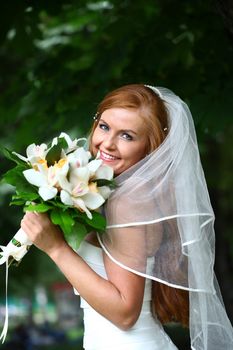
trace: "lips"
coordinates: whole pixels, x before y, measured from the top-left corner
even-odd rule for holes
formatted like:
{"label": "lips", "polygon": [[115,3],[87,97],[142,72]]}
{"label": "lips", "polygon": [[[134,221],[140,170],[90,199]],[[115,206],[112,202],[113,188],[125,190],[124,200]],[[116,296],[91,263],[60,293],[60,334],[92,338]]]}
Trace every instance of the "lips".
{"label": "lips", "polygon": [[100,159],[104,160],[105,161],[114,161],[119,159],[118,157],[111,155],[102,151],[100,151]]}

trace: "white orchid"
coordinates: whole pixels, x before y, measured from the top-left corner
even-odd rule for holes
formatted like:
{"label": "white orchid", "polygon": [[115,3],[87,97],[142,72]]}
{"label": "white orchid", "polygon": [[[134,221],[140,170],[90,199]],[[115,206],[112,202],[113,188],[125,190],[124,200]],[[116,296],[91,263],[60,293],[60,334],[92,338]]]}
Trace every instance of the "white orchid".
{"label": "white orchid", "polygon": [[46,201],[55,197],[56,196],[61,185],[67,182],[66,177],[69,169],[69,165],[66,159],[60,159],[58,163],[56,163],[52,166],[48,167],[46,161],[41,161],[34,165],[34,168],[32,169],[25,170],[23,173],[28,182],[33,185],[39,187],[38,192],[42,199]]}
{"label": "white orchid", "polygon": [[33,165],[39,161],[41,160],[45,160],[47,154],[50,149],[54,146],[58,144],[58,139],[60,138],[64,138],[68,146],[67,150],[66,148],[66,152],[62,149],[62,157],[66,155],[67,153],[72,152],[78,148],[78,144],[82,142],[86,141],[86,138],[74,139],[73,141],[66,133],[62,132],[59,136],[60,137],[56,137],[52,140],[52,144],[49,150],[48,147],[44,142],[40,145],[36,145],[35,143],[29,145],[26,150],[26,157],[19,154],[15,152],[11,152],[15,155],[22,160]]}
{"label": "white orchid", "polygon": [[110,167],[104,164],[100,164],[102,165],[96,170],[95,175],[95,179],[101,179],[112,180],[113,178],[114,172],[113,174],[113,169]]}
{"label": "white orchid", "polygon": [[69,163],[72,169],[79,168],[77,167],[82,167],[88,165],[88,163],[91,157],[91,153],[88,151],[84,150],[84,148],[80,147],[78,149],[73,152],[68,154],[67,157]]}
{"label": "white orchid", "polygon": [[22,160],[33,165],[39,161],[45,159],[47,152],[47,145],[45,144],[37,145],[34,143],[28,146],[26,150],[26,156],[28,157],[25,157],[15,152],[11,152],[15,155]]}
{"label": "white orchid", "polygon": [[88,164],[88,168],[92,171],[95,179],[101,179],[112,180],[114,175],[113,170],[112,168],[104,164],[100,158],[100,152],[99,150],[96,156],[96,159],[92,161]]}
{"label": "white orchid", "polygon": [[100,207],[105,201],[105,199],[98,191],[96,183],[90,181],[90,177],[91,173],[88,167],[81,167],[74,169],[70,172],[69,183],[66,184],[61,191],[60,198],[61,196],[61,201],[65,204],[69,206],[73,206],[86,213],[91,220],[92,216],[90,210],[94,210]]}
{"label": "white orchid", "polygon": [[[14,152],[12,152],[33,167],[22,172],[29,183],[39,188],[38,193],[44,201],[52,199],[60,194],[61,202],[69,206],[78,208],[80,210],[85,212],[89,218],[92,218],[91,210],[94,210],[100,207],[110,195],[111,189],[107,186],[103,186],[97,187],[96,181],[99,179],[113,180],[113,169],[103,164],[101,159],[97,159],[91,160],[91,153],[77,144],[87,139],[76,139],[72,140],[66,133],[62,132],[59,136],[54,138],[49,149],[46,144],[37,145],[33,143],[27,147],[26,153],[27,157],[22,156]],[[66,142],[67,147],[61,149],[60,154],[59,160],[55,152],[55,158],[51,160],[51,153],[53,149],[59,142],[59,138],[64,138]],[[48,156],[48,161],[45,157]]]}
{"label": "white orchid", "polygon": [[53,146],[58,144],[58,139],[60,138],[64,138],[68,146],[68,148],[66,152],[67,153],[71,152],[75,150],[79,147],[78,144],[79,143],[87,140],[85,139],[87,138],[83,138],[77,139],[72,140],[69,135],[64,132],[61,132],[59,136],[60,137],[55,137],[52,141],[52,145],[50,146]]}
{"label": "white orchid", "polygon": [[113,176],[113,172],[112,168],[102,164],[102,160],[98,159],[90,161],[91,153],[80,147],[67,155],[63,151],[62,155],[65,156],[56,163],[48,167],[46,159],[40,159],[36,162],[34,164],[32,169],[25,170],[23,173],[28,182],[39,188],[38,192],[42,199],[46,201],[52,199],[60,192],[60,198],[63,203],[69,206],[73,206],[86,213],[91,220],[92,216],[90,210],[94,210],[100,207],[110,195],[111,191],[108,186],[97,187],[95,180],[102,179],[112,180]]}
{"label": "white orchid", "polygon": [[86,151],[82,148],[80,148],[67,156],[70,165],[69,182],[63,183],[63,184],[60,196],[63,203],[70,206],[74,206],[85,212],[91,220],[92,216],[90,210],[94,210],[100,207],[110,195],[111,191],[106,185],[98,188],[96,183],[94,180],[100,179],[100,178],[109,180],[113,178],[113,169],[102,164],[102,160],[96,159],[89,162],[91,156],[90,152]]}

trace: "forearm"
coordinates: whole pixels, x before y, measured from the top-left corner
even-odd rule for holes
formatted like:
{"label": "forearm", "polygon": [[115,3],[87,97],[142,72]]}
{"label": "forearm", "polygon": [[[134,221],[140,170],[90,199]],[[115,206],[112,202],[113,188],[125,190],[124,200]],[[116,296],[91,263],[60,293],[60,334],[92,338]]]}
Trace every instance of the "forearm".
{"label": "forearm", "polygon": [[63,244],[60,248],[48,254],[71,284],[88,303],[90,305],[99,313],[115,324],[117,326],[124,329],[127,329],[129,324],[131,324],[132,312],[129,308],[126,297],[124,295],[114,284],[100,276],[91,269],[85,261],[66,244]]}
{"label": "forearm", "polygon": [[71,284],[88,303],[99,313],[111,321],[120,328],[126,329],[132,326],[136,321],[140,313],[143,297],[145,279],[121,268],[106,258],[104,262],[108,277],[108,281],[93,271],[83,259],[76,253],[69,246],[64,239],[62,232],[56,226],[52,224],[47,215],[43,214],[36,214],[31,212],[26,214],[21,222],[21,226],[30,239],[36,246],[47,254],[56,264]]}

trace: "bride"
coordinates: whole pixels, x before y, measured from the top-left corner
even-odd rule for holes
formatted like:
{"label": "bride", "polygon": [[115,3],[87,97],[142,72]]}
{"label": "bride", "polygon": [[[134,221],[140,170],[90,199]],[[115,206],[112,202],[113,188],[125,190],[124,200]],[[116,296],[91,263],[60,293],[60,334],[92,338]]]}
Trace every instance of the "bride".
{"label": "bride", "polygon": [[99,105],[89,139],[90,150],[94,156],[98,155],[103,162],[113,168],[117,187],[111,195],[103,209],[107,222],[107,228],[104,234],[93,232],[87,236],[76,252],[68,245],[58,227],[52,224],[46,214],[26,213],[21,223],[22,228],[34,244],[51,258],[72,285],[81,298],[81,306],[84,311],[84,349],[89,350],[171,350],[177,349],[165,332],[162,325],[171,322],[179,322],[190,330],[191,348],[197,350],[233,350],[233,338],[232,329],[224,308],[213,270],[214,258],[214,232],[213,227],[214,217],[200,160],[193,121],[187,105],[177,96],[169,90],[140,84],[134,84],[121,87],[108,94]]}

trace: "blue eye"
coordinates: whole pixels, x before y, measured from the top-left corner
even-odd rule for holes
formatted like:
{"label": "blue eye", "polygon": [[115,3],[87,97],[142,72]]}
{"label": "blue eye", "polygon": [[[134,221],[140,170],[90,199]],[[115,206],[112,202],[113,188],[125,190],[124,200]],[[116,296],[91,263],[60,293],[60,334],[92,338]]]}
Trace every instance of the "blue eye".
{"label": "blue eye", "polygon": [[108,131],[109,129],[109,128],[106,124],[102,123],[99,123],[99,128],[105,131]]}
{"label": "blue eye", "polygon": [[133,139],[133,138],[130,134],[126,133],[123,133],[122,136],[123,138],[129,141],[132,141]]}

